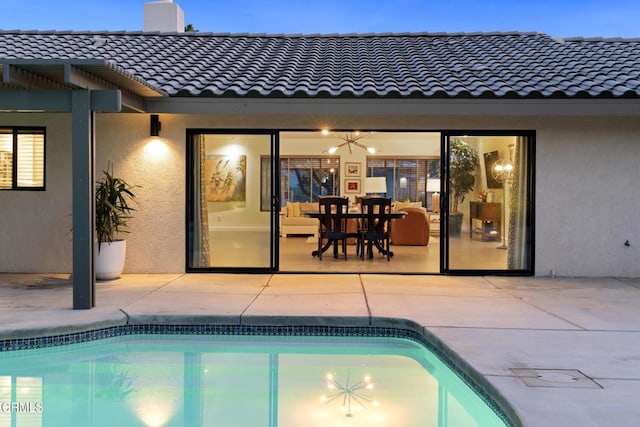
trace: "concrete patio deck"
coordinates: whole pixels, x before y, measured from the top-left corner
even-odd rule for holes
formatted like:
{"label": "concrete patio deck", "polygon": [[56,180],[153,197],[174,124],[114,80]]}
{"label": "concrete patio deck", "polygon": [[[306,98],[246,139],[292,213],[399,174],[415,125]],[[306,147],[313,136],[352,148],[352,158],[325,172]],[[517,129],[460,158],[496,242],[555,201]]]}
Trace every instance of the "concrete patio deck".
{"label": "concrete patio deck", "polygon": [[640,279],[592,278],[529,278],[365,275],[239,275],[219,274],[125,275],[120,280],[97,283],[96,309],[72,311],[72,289],[67,275],[1,274],[0,279],[0,339],[48,335],[130,323],[300,324],[398,326],[414,329],[423,328],[467,362],[507,398],[526,427],[640,426]]}

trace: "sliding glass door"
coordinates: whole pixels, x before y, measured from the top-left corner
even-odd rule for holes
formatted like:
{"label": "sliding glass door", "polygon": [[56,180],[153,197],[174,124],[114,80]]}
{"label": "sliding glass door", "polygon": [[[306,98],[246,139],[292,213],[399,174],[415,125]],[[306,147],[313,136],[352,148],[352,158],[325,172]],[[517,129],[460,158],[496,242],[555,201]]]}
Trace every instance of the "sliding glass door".
{"label": "sliding glass door", "polygon": [[[363,138],[368,145],[379,149],[375,154],[361,148],[351,151],[346,148],[331,155],[326,148],[344,135],[339,132],[327,136],[320,132],[230,131],[195,130],[188,132],[186,271],[325,272],[364,272],[434,274],[533,274],[533,208],[534,132],[459,131],[425,132],[367,132]],[[317,244],[317,222],[303,214],[308,210],[317,210],[318,196],[332,194],[348,196],[352,202],[367,194],[366,183],[370,177],[385,177],[387,194],[392,200],[394,210],[414,210],[424,231],[408,230],[409,240],[403,240],[399,220],[392,229],[392,247],[395,255],[392,262],[377,257],[367,263],[328,259],[321,261],[311,255]],[[355,254],[354,245],[347,248]]]}
{"label": "sliding glass door", "polygon": [[444,135],[447,157],[443,171],[446,177],[446,191],[448,206],[444,263],[445,271],[450,272],[531,274],[533,267],[533,133],[470,133],[458,134],[450,132]]}
{"label": "sliding glass door", "polygon": [[276,229],[276,211],[273,207],[279,203],[273,199],[271,189],[277,186],[272,159],[277,148],[276,133],[248,133],[190,131],[188,137],[188,204],[187,271],[206,270],[223,270],[236,271],[245,269],[271,271],[277,269],[276,250],[277,241],[273,236],[272,229]]}

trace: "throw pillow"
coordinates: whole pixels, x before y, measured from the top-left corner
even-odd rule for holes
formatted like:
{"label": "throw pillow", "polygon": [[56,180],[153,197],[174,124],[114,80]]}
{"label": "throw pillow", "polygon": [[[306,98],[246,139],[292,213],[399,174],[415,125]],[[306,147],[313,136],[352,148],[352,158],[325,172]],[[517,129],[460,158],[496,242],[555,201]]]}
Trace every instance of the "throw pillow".
{"label": "throw pillow", "polygon": [[410,207],[410,202],[402,202],[398,201],[395,205],[395,211],[398,211],[408,207]]}

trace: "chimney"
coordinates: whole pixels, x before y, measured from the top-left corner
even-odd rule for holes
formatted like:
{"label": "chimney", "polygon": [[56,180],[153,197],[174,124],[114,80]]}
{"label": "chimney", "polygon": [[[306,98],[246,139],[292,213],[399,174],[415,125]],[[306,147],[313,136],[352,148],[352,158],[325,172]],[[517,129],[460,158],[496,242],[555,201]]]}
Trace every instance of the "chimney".
{"label": "chimney", "polygon": [[184,13],[181,7],[170,0],[156,0],[156,1],[144,3],[144,24],[143,31],[148,32],[176,32],[180,33],[184,32]]}

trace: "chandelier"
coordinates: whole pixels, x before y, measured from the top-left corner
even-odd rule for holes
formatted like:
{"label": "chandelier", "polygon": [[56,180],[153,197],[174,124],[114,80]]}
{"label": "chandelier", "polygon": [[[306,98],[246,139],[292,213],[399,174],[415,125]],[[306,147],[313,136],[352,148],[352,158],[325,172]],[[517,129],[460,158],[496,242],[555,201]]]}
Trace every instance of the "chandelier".
{"label": "chandelier", "polygon": [[[353,152],[353,147],[357,147],[367,151],[368,153],[373,154],[377,152],[377,151],[374,147],[368,146],[359,142],[366,135],[362,135],[358,130],[354,132],[349,132],[342,136],[337,137],[344,141],[344,142],[336,146],[333,146],[322,152],[328,152],[329,154],[333,154],[337,152],[341,148],[345,146],[348,148],[350,154],[354,153]],[[325,136],[330,134],[331,132],[327,130],[323,130],[322,133]]]}

